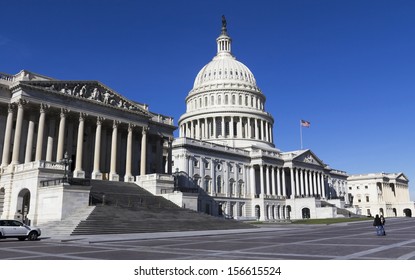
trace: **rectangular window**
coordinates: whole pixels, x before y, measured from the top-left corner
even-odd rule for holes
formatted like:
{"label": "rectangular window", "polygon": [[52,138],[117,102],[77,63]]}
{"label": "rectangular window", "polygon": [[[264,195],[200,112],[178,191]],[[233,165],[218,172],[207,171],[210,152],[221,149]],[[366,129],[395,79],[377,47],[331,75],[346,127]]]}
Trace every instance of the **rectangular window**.
{"label": "rectangular window", "polygon": [[369,196],[366,196],[366,202],[369,202]]}

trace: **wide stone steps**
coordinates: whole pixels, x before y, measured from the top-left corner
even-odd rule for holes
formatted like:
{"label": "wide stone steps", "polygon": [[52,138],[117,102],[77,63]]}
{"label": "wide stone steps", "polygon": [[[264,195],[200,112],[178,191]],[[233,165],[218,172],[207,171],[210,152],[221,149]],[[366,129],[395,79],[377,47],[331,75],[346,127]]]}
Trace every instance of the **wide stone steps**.
{"label": "wide stone steps", "polygon": [[100,234],[142,233],[155,232],[180,231],[226,229],[252,228],[251,225],[231,220],[227,220],[184,209],[131,209],[114,206],[97,206],[87,220],[81,222],[71,235]]}
{"label": "wide stone steps", "polygon": [[92,181],[91,196],[91,200],[96,206],[87,219],[80,222],[71,235],[112,234],[139,233],[175,231],[207,230],[228,229],[251,228],[254,226],[233,220],[226,220],[222,218],[214,217],[187,209],[180,208],[175,204],[165,198],[153,195],[135,184],[131,183],[100,181]]}
{"label": "wide stone steps", "polygon": [[80,209],[71,215],[64,219],[60,221],[54,221],[36,225],[42,230],[42,236],[49,237],[65,236],[69,236],[82,220],[86,220],[93,210],[94,210],[95,206],[87,206]]}

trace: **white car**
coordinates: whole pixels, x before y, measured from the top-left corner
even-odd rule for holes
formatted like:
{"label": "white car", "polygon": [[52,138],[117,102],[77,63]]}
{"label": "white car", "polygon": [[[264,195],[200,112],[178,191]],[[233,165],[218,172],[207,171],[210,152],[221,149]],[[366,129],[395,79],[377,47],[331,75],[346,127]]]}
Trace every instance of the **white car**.
{"label": "white car", "polygon": [[26,240],[24,239],[33,240],[37,240],[40,235],[41,235],[41,231],[39,228],[35,227],[31,227],[26,225],[19,221],[15,220],[0,220],[0,239],[9,238],[17,238],[21,241]]}

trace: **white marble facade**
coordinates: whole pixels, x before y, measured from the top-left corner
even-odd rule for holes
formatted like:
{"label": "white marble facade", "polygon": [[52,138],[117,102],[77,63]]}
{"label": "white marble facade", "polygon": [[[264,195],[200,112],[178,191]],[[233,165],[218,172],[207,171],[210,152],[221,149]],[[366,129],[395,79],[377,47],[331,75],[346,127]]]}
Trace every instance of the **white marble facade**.
{"label": "white marble facade", "polygon": [[[69,204],[60,207],[62,213],[54,215],[61,217],[67,212],[64,208],[83,200],[88,190],[67,189],[54,192],[46,191],[47,187],[40,187],[40,182],[48,179],[61,178],[64,174],[64,160],[68,163],[67,170],[76,178],[88,178],[100,180],[125,181],[132,182],[138,176],[154,173],[171,174],[171,144],[175,128],[172,118],[149,111],[147,105],[129,100],[118,93],[97,81],[61,81],[23,70],[16,75],[0,74],[0,153],[1,157],[0,178],[0,217],[5,218],[12,218],[20,214],[35,222],[40,220],[56,210],[39,208],[39,205],[52,205],[44,201],[51,200],[56,204],[66,197]],[[73,199],[78,191],[80,201]]]}
{"label": "white marble facade", "polygon": [[348,192],[351,199],[351,203],[356,207],[362,215],[373,216],[377,214],[387,217],[397,217],[412,216],[414,213],[414,202],[410,201],[408,179],[403,173],[371,173],[369,174],[364,174],[352,175],[348,177]]}
{"label": "white marble facade", "polygon": [[[332,217],[337,215],[336,211],[321,206],[321,200],[343,205],[347,204],[346,198],[347,174],[341,171],[333,170],[325,164],[311,150],[303,150],[288,152],[282,152],[274,146],[274,117],[264,109],[266,98],[257,85],[254,76],[247,66],[235,59],[231,51],[232,41],[227,31],[225,20],[220,35],[217,39],[217,53],[211,61],[200,70],[195,79],[193,87],[186,98],[186,111],[179,120],[179,137],[173,143],[173,171],[180,176],[179,185],[185,188],[203,188],[203,195],[199,195],[198,210],[209,214],[230,216],[241,219],[280,220],[303,218]],[[342,192],[335,191],[333,182],[342,184]]]}

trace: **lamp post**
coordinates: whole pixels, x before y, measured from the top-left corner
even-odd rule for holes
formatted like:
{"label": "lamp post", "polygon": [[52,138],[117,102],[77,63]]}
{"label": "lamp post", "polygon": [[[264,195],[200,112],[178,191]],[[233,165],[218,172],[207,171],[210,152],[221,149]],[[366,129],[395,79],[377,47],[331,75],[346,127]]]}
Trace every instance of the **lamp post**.
{"label": "lamp post", "polygon": [[177,191],[178,189],[178,183],[179,177],[178,179],[179,170],[177,167],[175,170],[174,176],[173,174],[174,180],[174,191]]}
{"label": "lamp post", "polygon": [[68,167],[72,162],[72,160],[68,158],[68,154],[69,153],[65,152],[64,157],[60,162],[60,163],[64,164],[64,171],[63,182],[68,182],[69,172]]}

